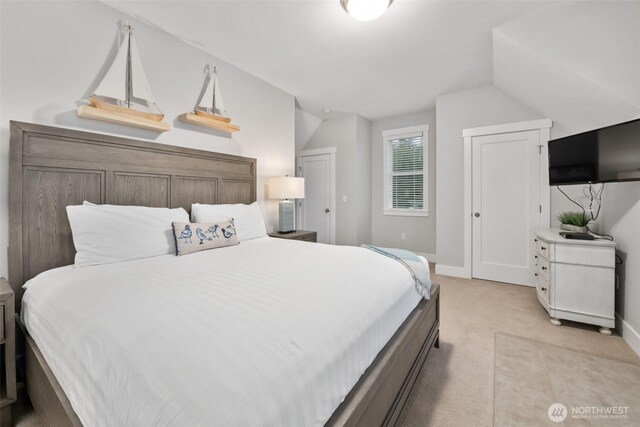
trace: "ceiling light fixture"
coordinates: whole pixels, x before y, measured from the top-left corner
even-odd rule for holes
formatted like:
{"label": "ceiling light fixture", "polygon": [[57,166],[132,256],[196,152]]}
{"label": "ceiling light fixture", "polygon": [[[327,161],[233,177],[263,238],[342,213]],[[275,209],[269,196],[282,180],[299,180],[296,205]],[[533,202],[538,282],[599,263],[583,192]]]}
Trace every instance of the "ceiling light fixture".
{"label": "ceiling light fixture", "polygon": [[383,15],[394,0],[340,0],[342,8],[353,18],[360,21],[371,21]]}

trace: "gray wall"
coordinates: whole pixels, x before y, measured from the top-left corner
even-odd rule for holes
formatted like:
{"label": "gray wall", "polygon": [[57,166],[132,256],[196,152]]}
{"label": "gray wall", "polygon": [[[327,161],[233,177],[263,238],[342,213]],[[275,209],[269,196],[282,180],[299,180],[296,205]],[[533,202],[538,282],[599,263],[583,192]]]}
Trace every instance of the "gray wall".
{"label": "gray wall", "polygon": [[436,132],[437,150],[436,173],[436,200],[438,224],[436,236],[438,264],[455,267],[464,267],[464,155],[462,129],[543,118],[540,114],[530,109],[494,86],[490,86],[467,91],[439,96],[436,101],[437,121]]}
{"label": "gray wall", "polygon": [[320,125],[323,120],[296,107],[295,112],[295,150],[296,156],[304,147]]}
{"label": "gray wall", "polygon": [[[372,165],[372,188],[371,207],[372,229],[371,236],[372,244],[379,246],[401,248],[428,255],[433,261],[436,251],[436,112],[432,110],[423,112],[378,120],[372,123],[371,137]],[[430,212],[429,217],[389,216],[383,215],[383,181],[384,177],[383,160],[383,145],[382,132],[386,130],[419,125],[430,124],[428,155],[429,159],[428,168],[428,204]],[[406,236],[405,240],[400,239],[403,232]]]}
{"label": "gray wall", "polygon": [[[366,145],[370,140],[370,121],[352,113],[333,113],[330,118],[322,122],[303,150],[331,147],[337,147],[336,160],[336,244],[343,245],[358,245],[362,243],[368,243],[368,233],[365,229],[370,222],[370,209],[363,209],[370,197],[370,160],[369,149]],[[347,201],[342,201],[345,196]]]}
{"label": "gray wall", "polygon": [[[295,101],[293,96],[166,33],[123,14],[100,2],[0,2],[0,250],[0,276],[7,275],[8,185],[8,120],[17,120],[157,141],[157,142],[258,158],[258,201],[266,212],[268,229],[273,229],[277,221],[277,202],[264,199],[265,178],[294,172]],[[133,24],[150,85],[158,104],[174,128],[163,134],[78,118],[75,111],[81,101],[93,90],[115,54],[118,23],[125,19]],[[209,62],[217,65],[229,113],[242,130],[231,137],[206,128],[183,124],[175,118],[193,107],[202,85],[204,68]]]}
{"label": "gray wall", "polygon": [[[639,2],[570,2],[566,5],[534,15],[529,15],[494,30],[494,83],[554,121],[551,136],[555,138],[629,120],[640,117],[640,49]],[[624,264],[617,266],[618,286],[616,298],[616,312],[623,321],[623,327],[617,326],[627,342],[640,354],[640,230],[640,182],[607,184],[604,192],[603,205],[598,226],[599,232],[613,235]],[[554,188],[552,192],[552,216],[562,210],[578,210]],[[575,199],[581,199],[584,185],[563,187]],[[502,35],[500,44],[495,43],[497,34]]]}
{"label": "gray wall", "polygon": [[[619,284],[616,296],[616,312],[625,323],[623,336],[640,356],[640,312],[638,304],[640,300],[640,182],[607,184],[603,198],[603,211],[601,225],[603,232],[612,235],[617,244],[617,252],[623,260],[622,264],[616,267],[619,278]],[[629,331],[629,328],[635,330],[635,334]]]}
{"label": "gray wall", "polygon": [[371,132],[372,126],[371,122],[361,116],[357,116],[356,131],[357,191],[356,207],[357,211],[357,225],[358,231],[357,244],[370,244],[372,237],[372,217],[371,212],[372,180],[372,145]]}

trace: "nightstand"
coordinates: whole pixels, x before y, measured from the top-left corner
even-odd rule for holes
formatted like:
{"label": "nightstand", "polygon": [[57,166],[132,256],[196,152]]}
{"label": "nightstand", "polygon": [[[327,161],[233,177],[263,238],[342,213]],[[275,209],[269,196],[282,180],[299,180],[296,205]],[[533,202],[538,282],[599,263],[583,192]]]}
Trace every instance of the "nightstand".
{"label": "nightstand", "polygon": [[0,427],[11,426],[11,404],[16,401],[17,396],[16,381],[15,331],[14,293],[6,279],[0,277]]}
{"label": "nightstand", "polygon": [[313,231],[297,230],[290,233],[281,233],[277,232],[269,233],[270,238],[271,237],[285,239],[312,242],[317,242],[317,232]]}

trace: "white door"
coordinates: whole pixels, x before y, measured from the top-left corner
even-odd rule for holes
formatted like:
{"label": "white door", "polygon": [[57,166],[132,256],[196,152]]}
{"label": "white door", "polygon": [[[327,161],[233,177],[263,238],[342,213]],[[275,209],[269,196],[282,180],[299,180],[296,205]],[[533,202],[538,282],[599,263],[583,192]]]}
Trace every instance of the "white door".
{"label": "white door", "polygon": [[534,243],[534,229],[541,226],[540,177],[540,133],[538,130],[472,137],[472,276],[477,278],[526,285],[534,285],[534,257],[536,249]]}
{"label": "white door", "polygon": [[305,178],[305,198],[299,201],[299,229],[317,231],[317,241],[321,243],[335,243],[334,227],[335,223],[335,192],[334,188],[335,154],[329,153],[325,154],[303,155],[299,158],[299,175]]}

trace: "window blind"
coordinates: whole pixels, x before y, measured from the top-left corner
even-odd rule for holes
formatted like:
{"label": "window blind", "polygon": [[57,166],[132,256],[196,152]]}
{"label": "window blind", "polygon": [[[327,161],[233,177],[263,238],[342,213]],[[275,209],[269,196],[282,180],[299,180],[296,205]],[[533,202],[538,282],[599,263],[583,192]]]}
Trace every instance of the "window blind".
{"label": "window blind", "polygon": [[388,165],[387,176],[388,182],[387,207],[393,209],[424,209],[424,148],[422,131],[420,133],[388,139]]}

